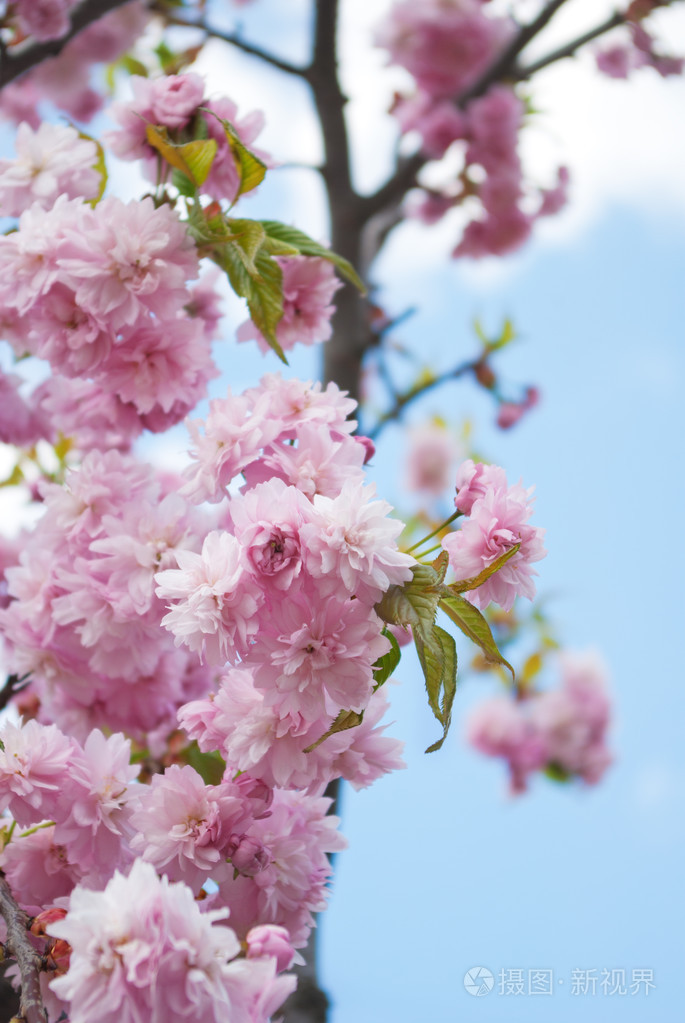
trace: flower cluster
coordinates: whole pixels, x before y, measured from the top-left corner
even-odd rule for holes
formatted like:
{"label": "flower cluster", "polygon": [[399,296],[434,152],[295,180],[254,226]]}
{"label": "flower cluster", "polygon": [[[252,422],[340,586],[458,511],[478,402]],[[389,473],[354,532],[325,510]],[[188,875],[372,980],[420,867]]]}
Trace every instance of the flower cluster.
{"label": "flower cluster", "polygon": [[491,566],[518,545],[518,550],[492,575],[467,595],[476,606],[484,609],[492,601],[506,610],[511,609],[517,594],[532,599],[535,593],[532,564],[542,559],[546,552],[543,546],[544,529],[527,524],[532,512],[532,488],[527,490],[519,483],[509,487],[504,470],[497,466],[475,463],[469,459],[462,464],[457,476],[457,493],[455,504],[459,511],[468,516],[460,529],[446,535],[442,542],[458,580],[472,579]]}
{"label": "flower cluster", "polygon": [[474,98],[468,93],[511,38],[516,26],[511,19],[494,15],[483,0],[430,0],[421,4],[402,2],[394,4],[377,35],[377,43],[389,51],[391,61],[407,69],[416,81],[415,94],[398,98],[392,108],[403,133],[416,133],[421,139],[421,150],[430,159],[441,159],[454,143],[461,143],[463,167],[454,187],[424,192],[418,201],[415,196],[407,209],[427,223],[434,223],[454,207],[477,196],[482,213],[467,222],[461,240],[454,250],[454,256],[480,257],[491,254],[502,255],[515,250],[528,238],[535,217],[558,211],[565,202],[565,181],[552,190],[540,190],[537,203],[529,202],[517,149],[519,133],[523,124],[524,104],[511,87],[495,84],[482,94],[476,89]]}
{"label": "flower cluster", "polygon": [[596,655],[566,653],[559,656],[562,679],[561,686],[556,689],[528,694],[522,701],[514,702],[506,697],[495,698],[478,706],[469,719],[467,733],[470,743],[484,754],[504,758],[508,763],[512,791],[517,794],[526,790],[529,774],[546,769],[553,777],[562,779],[577,777],[589,784],[597,784],[612,761],[612,757],[606,745],[606,735],[610,714],[610,705],[606,689],[606,669]]}
{"label": "flower cluster", "polygon": [[105,134],[105,141],[115,154],[124,160],[141,160],[147,177],[156,183],[159,172],[158,152],[149,144],[146,134],[147,126],[166,129],[179,141],[197,137],[197,118],[204,124],[203,132],[216,142],[217,148],[210,172],[203,186],[215,199],[224,198],[234,202],[239,189],[240,177],[221,121],[228,121],[242,142],[265,162],[270,163],[269,155],[256,149],[253,144],[263,127],[264,119],[262,112],[254,111],[239,120],[237,106],[226,97],[214,101],[204,97],[204,81],[200,76],[190,73],[151,79],[133,76],[131,80],[134,97],[131,102],[114,104],[110,111],[120,127]]}
{"label": "flower cluster", "polygon": [[172,550],[198,542],[205,525],[201,516],[176,494],[178,479],[159,475],[130,456],[93,451],[84,458],[79,471],[69,471],[65,487],[49,484],[42,486],[44,514],[34,532],[25,540],[18,565],[7,570],[7,585],[11,599],[0,624],[8,646],[10,666],[19,675],[31,673],[30,691],[40,702],[41,716],[83,736],[95,725],[120,728],[135,736],[164,737],[173,727],[177,708],[188,699],[205,693],[209,687],[208,672],[183,650],[178,650],[160,624],[164,611],[154,592],[154,576],[159,568],[173,563]]}

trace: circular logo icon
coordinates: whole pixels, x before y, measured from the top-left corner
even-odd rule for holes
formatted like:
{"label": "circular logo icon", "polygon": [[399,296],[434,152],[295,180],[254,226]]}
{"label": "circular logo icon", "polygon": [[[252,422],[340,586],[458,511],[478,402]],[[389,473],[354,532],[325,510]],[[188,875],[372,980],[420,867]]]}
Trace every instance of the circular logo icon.
{"label": "circular logo icon", "polygon": [[469,994],[476,997],[484,996],[490,993],[494,986],[494,977],[491,971],[485,967],[474,967],[468,970],[464,977],[464,987]]}

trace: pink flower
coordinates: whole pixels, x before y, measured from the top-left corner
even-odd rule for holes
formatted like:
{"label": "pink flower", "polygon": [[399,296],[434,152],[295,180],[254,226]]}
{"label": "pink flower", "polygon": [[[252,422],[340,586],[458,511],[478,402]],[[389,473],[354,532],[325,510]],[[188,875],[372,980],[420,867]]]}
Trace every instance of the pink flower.
{"label": "pink flower", "polygon": [[[293,980],[276,978],[276,960],[237,960],[241,948],[233,929],[220,922],[228,910],[202,912],[189,887],[159,878],[152,866],[137,859],[127,877],[117,873],[101,892],[78,888],[71,895],[67,917],[47,926],[50,935],[68,941],[72,948],[69,971],[52,982],[52,990],[68,1003],[70,1023],[138,1023],[142,1019],[155,1023],[186,1023],[190,1018],[222,1023],[229,1019],[266,1023],[274,1006],[295,986]],[[260,1009],[266,1001],[269,1013]]]}
{"label": "pink flower", "polygon": [[18,217],[24,209],[35,201],[45,209],[50,208],[61,193],[70,198],[95,198],[100,184],[100,175],[94,168],[98,155],[95,143],[81,138],[74,127],[43,122],[35,133],[27,123],[21,123],[16,134],[15,148],[18,156],[13,160],[0,160],[0,214]]}
{"label": "pink flower", "polygon": [[84,206],[79,207],[73,226],[65,226],[64,243],[59,259],[62,280],[75,290],[77,302],[96,315],[105,318],[112,330],[134,325],[140,317],[150,312],[166,320],[171,319],[187,300],[186,281],[197,276],[197,257],[195,246],[175,213],[167,205],[156,209],[150,197],[126,204],[115,198],[104,199],[94,210]]}
{"label": "pink flower", "polygon": [[409,431],[409,449],[407,457],[406,484],[411,491],[418,491],[433,496],[440,497],[449,488],[453,471],[453,467],[457,454],[457,446],[453,437],[445,428],[432,424],[427,425]]}
{"label": "pink flower", "polygon": [[146,132],[147,125],[162,126],[172,130],[185,127],[197,108],[204,102],[204,80],[194,73],[164,76],[154,79],[132,75],[131,82],[134,99],[128,102],[119,102],[112,105],[111,114],[120,125],[121,129],[105,133],[106,143],[118,157],[126,160],[143,159],[156,162],[156,154],[147,141]]}
{"label": "pink flower", "polygon": [[420,4],[405,0],[393,5],[377,34],[377,43],[390,51],[391,60],[405,67],[416,79],[418,85],[430,95],[436,97],[453,97],[473,82],[489,63],[497,49],[508,39],[514,28],[511,20],[489,16],[480,0],[425,0]]}
{"label": "pink flower", "polygon": [[184,881],[196,892],[209,876],[216,880],[230,872],[225,860],[231,855],[231,839],[235,832],[243,832],[252,822],[250,808],[235,786],[228,784],[217,786],[205,785],[193,767],[172,765],[161,775],[155,775],[150,786],[141,789],[130,823],[137,831],[131,842],[131,850],[173,880]]}
{"label": "pink flower", "polygon": [[503,468],[492,464],[474,463],[472,459],[467,459],[461,465],[457,473],[456,482],[457,495],[454,502],[456,507],[467,515],[471,512],[474,503],[493,489],[505,489],[507,485],[506,474]]}
{"label": "pink flower", "polygon": [[472,504],[469,517],[460,530],[448,534],[443,540],[443,548],[448,551],[451,565],[458,579],[463,580],[477,575],[517,544],[521,545],[519,550],[481,586],[469,592],[468,597],[477,607],[484,608],[491,602],[498,603],[505,611],[511,608],[517,595],[533,598],[536,590],[531,576],[536,574],[530,565],[546,556],[542,541],[544,530],[528,525],[527,521],[532,513],[531,491],[518,484],[507,489],[493,487]]}
{"label": "pink flower", "polygon": [[262,598],[252,579],[245,569],[243,551],[235,537],[227,533],[212,530],[205,538],[201,554],[177,549],[175,555],[179,568],[162,571],[156,575],[158,597],[175,601],[161,623],[174,634],[177,646],[182,643],[205,656],[211,663],[220,664],[246,652],[250,638],[255,635],[259,627],[256,613]]}
{"label": "pink flower", "polygon": [[375,486],[364,487],[361,481],[354,478],[345,482],[338,496],[329,498],[318,494],[313,497],[314,512],[311,521],[302,527],[301,534],[307,567],[312,576],[335,593],[341,583],[350,595],[354,595],[368,604],[374,604],[391,585],[401,585],[410,579],[415,559],[397,550],[396,538],[402,531],[404,523],[390,517],[391,507],[386,501],[374,501]]}
{"label": "pink flower", "polygon": [[276,958],[278,972],[288,969],[292,963],[295,953],[290,941],[289,933],[285,928],[274,925],[265,924],[252,928],[248,933],[246,937],[248,959],[268,956]]}
{"label": "pink flower", "polygon": [[524,708],[509,697],[501,696],[479,704],[471,714],[467,724],[467,739],[476,748],[487,755],[503,757],[508,761],[510,771],[512,792],[517,793],[525,791],[527,778],[530,773],[543,767],[547,761],[546,745],[539,731],[525,713]]}
{"label": "pink flower", "polygon": [[34,909],[53,904],[56,900],[69,895],[83,875],[76,862],[70,861],[65,847],[55,840],[55,825],[38,827],[33,833],[23,834],[17,830],[13,835],[12,840],[3,850],[1,856],[2,869],[14,895],[24,907]]}
{"label": "pink flower", "polygon": [[66,736],[54,725],[44,726],[33,720],[29,720],[19,728],[10,721],[5,722],[1,735],[2,745],[0,752],[0,809],[8,808],[20,825],[27,826],[44,819],[54,819],[63,814],[65,801],[70,797],[65,791],[65,777],[78,755],[78,749],[74,741]]}
{"label": "pink flower", "polygon": [[76,5],[74,0],[18,0],[16,12],[20,29],[23,33],[33,36],[36,41],[46,41],[60,38],[68,32],[70,26],[69,11]]}
{"label": "pink flower", "polygon": [[388,641],[381,634],[382,624],[374,612],[361,601],[352,599],[342,600],[334,594],[322,601],[314,588],[301,591],[288,600],[274,605],[268,621],[262,623],[258,643],[251,648],[246,663],[254,668],[255,686],[264,691],[266,703],[276,707],[280,716],[300,714],[311,721],[323,716],[335,717],[341,709],[360,711],[366,706],[372,691],[372,665],[388,648]]}
{"label": "pink flower", "polygon": [[[276,337],[283,350],[289,350],[298,342],[308,345],[325,341],[331,336],[332,330],[330,320],[336,308],[330,304],[335,291],[342,285],[336,277],[333,266],[328,260],[303,256],[277,257],[283,276],[283,315],[276,328]],[[270,350],[268,344],[254,324],[249,320],[240,326],[236,336],[238,341],[256,340],[261,351],[265,354]]]}

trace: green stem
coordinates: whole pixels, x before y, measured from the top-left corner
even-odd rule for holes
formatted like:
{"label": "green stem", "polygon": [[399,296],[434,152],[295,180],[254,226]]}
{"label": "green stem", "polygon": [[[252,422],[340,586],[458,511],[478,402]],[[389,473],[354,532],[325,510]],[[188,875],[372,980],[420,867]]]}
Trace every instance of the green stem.
{"label": "green stem", "polygon": [[438,534],[444,528],[464,513],[459,508],[456,512],[429,534],[408,548],[405,553],[410,553]]}

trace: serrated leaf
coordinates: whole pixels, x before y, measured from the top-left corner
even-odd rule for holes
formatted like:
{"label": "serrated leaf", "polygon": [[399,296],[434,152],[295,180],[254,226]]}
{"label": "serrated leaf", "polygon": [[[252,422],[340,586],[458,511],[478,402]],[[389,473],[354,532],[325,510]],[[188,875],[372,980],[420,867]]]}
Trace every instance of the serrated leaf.
{"label": "serrated leaf", "polygon": [[262,223],[269,239],[285,243],[291,246],[301,255],[323,258],[330,262],[340,271],[341,275],[356,287],[362,294],[366,293],[365,285],[350,262],[343,257],[333,252],[314,240],[305,233],[295,228],[277,221],[265,220]]}
{"label": "serrated leaf", "polygon": [[391,645],[391,649],[385,654],[377,660],[373,666],[374,683],[374,691],[381,687],[392,674],[400,662],[401,658],[401,652],[397,640],[390,630],[384,629],[383,634],[389,641]]}
{"label": "serrated leaf", "polygon": [[216,140],[212,138],[195,139],[180,146],[179,150],[185,162],[192,173],[191,180],[200,187],[204,184],[211,170],[218,148]]}
{"label": "serrated leaf", "polygon": [[513,557],[520,549],[521,545],[520,541],[503,554],[494,562],[476,576],[467,579],[459,580],[448,587],[451,591],[458,594],[475,589],[479,587]]}
{"label": "serrated leaf", "polygon": [[151,147],[161,154],[166,161],[196,186],[200,187],[205,181],[209,173],[217,151],[217,144],[215,139],[198,139],[182,144],[177,144],[170,140],[167,129],[163,126],[158,126],[146,124],[146,138]]}
{"label": "serrated leaf", "polygon": [[275,330],[283,314],[282,271],[273,258],[261,248],[254,260],[254,275],[250,274],[245,264],[245,254],[235,242],[229,241],[220,245],[215,246],[211,253],[211,257],[227,274],[234,291],[241,297],[246,298],[251,318],[262,334],[269,345],[287,366],[287,361],[281,347],[276,338]]}
{"label": "serrated leaf", "polygon": [[266,237],[263,226],[257,221],[246,219],[226,219],[226,226],[230,233],[230,242],[237,246],[238,254],[244,264],[246,269],[251,276],[256,278],[260,276],[255,261]]}
{"label": "serrated leaf", "polygon": [[443,725],[443,736],[427,749],[427,753],[440,749],[448,733],[451,721],[452,706],[456,690],[457,660],[456,646],[453,637],[443,629],[435,625],[426,644],[421,637],[415,635],[415,645],[424,676],[429,703],[435,717]]}
{"label": "serrated leaf", "polygon": [[414,636],[419,636],[424,643],[429,643],[439,602],[444,588],[442,584],[446,569],[446,559],[439,559],[432,565],[416,564],[412,570],[412,579],[402,586],[397,585],[390,587],[376,607],[376,611],[383,620],[390,624],[411,625]]}
{"label": "serrated leaf", "polygon": [[351,711],[341,711],[329,729],[317,740],[309,746],[304,749],[304,753],[310,753],[333,734],[348,730],[361,724],[363,720],[364,712],[357,712]]}
{"label": "serrated leaf", "polygon": [[490,663],[498,664],[507,668],[515,680],[514,669],[501,654],[493,637],[487,621],[478,609],[458,593],[450,592],[448,588],[444,588],[443,595],[438,605],[466,636],[479,646],[486,660]]}
{"label": "serrated leaf", "polygon": [[211,110],[202,108],[203,112],[214,117],[222,124],[227,142],[233,156],[240,181],[239,187],[234,198],[234,202],[242,195],[256,188],[263,180],[266,174],[267,168],[263,161],[258,157],[243,143],[231,122],[219,117]]}

